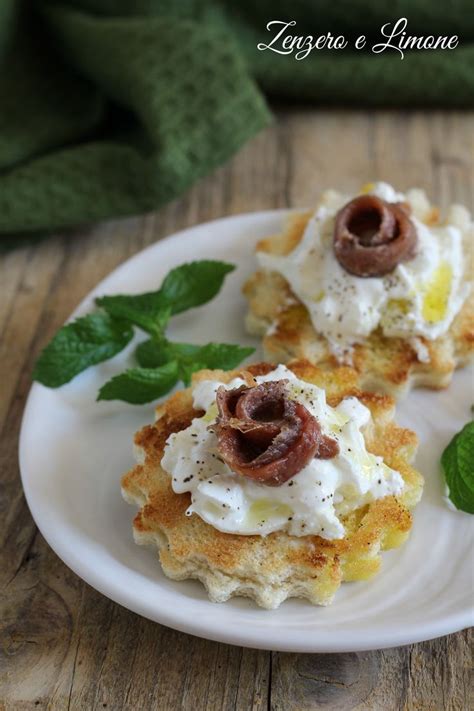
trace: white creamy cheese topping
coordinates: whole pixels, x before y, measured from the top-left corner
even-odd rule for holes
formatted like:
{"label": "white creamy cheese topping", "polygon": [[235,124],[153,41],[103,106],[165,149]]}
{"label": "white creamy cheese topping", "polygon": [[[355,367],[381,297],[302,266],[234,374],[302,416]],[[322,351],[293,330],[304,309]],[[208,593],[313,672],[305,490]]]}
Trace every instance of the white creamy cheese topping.
{"label": "white creamy cheese topping", "polygon": [[[336,457],[326,460],[314,459],[296,475],[283,485],[274,487],[260,483],[235,473],[219,458],[216,435],[211,431],[217,415],[215,399],[220,382],[208,380],[197,384],[193,390],[194,406],[205,411],[206,415],[194,419],[188,428],[168,437],[161,464],[172,478],[172,488],[175,493],[191,492],[191,503],[186,515],[196,514],[220,531],[243,535],[258,534],[263,536],[275,531],[284,530],[295,536],[316,534],[328,539],[344,537],[344,527],[339,517],[378,498],[402,493],[404,483],[400,474],[386,465],[380,457],[367,452],[361,430],[370,420],[370,412],[356,397],[345,398],[335,409],[327,404],[324,390],[297,378],[290,370],[281,365],[267,375],[256,377],[257,383],[273,380],[288,379],[289,397],[304,405],[317,419],[324,433],[337,439],[340,451]],[[245,382],[238,378],[223,386],[227,389],[239,387]]]}
{"label": "white creamy cheese topping", "polygon": [[336,259],[333,249],[333,233],[336,213],[352,198],[332,191],[325,193],[320,206],[309,221],[301,241],[292,252],[285,256],[278,256],[260,252],[257,256],[260,264],[264,269],[280,273],[286,279],[294,293],[307,308],[315,329],[327,338],[332,352],[341,359],[349,359],[353,345],[361,342],[374,330],[380,326],[385,336],[392,337],[436,339],[447,331],[466,298],[470,287],[464,280],[463,237],[472,238],[473,224],[467,211],[454,205],[448,217],[453,222],[430,228],[419,219],[429,212],[429,205],[423,192],[416,189],[402,195],[385,183],[375,183],[364,191],[388,202],[406,202],[412,206],[412,220],[416,229],[418,242],[416,255],[413,259],[399,264],[392,273],[381,277],[362,278],[348,273]]}

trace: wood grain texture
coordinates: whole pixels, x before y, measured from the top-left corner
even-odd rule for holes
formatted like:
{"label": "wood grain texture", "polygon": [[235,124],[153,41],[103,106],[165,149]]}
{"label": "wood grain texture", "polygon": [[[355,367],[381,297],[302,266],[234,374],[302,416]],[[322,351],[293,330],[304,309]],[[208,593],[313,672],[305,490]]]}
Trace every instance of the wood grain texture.
{"label": "wood grain texture", "polygon": [[161,627],[119,607],[86,585],[61,563],[37,532],[24,500],[18,474],[17,441],[23,408],[35,356],[84,295],[115,266],[145,246],[178,229],[216,217],[260,209],[313,204],[320,190],[333,185],[349,191],[372,179],[388,179],[402,189],[416,184],[426,188],[443,207],[454,199],[473,205],[474,153],[473,114],[457,112],[357,112],[299,110],[279,113],[277,123],[249,143],[234,159],[169,206],[158,212],[53,236],[34,246],[24,247],[3,256],[0,263],[0,379],[1,387],[0,410],[0,545],[2,549],[1,588],[0,710],[187,709],[289,710],[326,709],[461,711],[473,706],[471,675],[471,633],[467,631],[426,643],[395,649],[357,654],[305,655],[259,652],[201,640]]}

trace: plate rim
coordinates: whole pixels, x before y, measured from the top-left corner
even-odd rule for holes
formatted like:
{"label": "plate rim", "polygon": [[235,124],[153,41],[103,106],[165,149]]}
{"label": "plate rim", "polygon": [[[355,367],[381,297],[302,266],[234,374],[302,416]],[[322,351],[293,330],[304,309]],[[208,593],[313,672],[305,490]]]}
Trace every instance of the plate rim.
{"label": "plate rim", "polygon": [[[248,627],[243,627],[244,632],[220,630],[209,630],[209,623],[188,617],[184,623],[180,618],[179,608],[153,610],[150,605],[145,604],[124,589],[102,577],[97,571],[83,563],[61,540],[52,535],[35,503],[34,497],[29,489],[27,469],[24,459],[25,441],[30,409],[37,393],[41,387],[38,383],[33,383],[28,393],[22,416],[19,439],[19,461],[21,482],[27,503],[36,526],[54,553],[77,575],[96,590],[118,604],[133,612],[153,621],[179,631],[213,641],[245,647],[272,651],[310,653],[345,653],[382,649],[421,642],[466,629],[474,624],[474,611],[461,611],[442,616],[437,622],[430,621],[428,633],[421,622],[407,630],[390,629],[389,634],[381,627],[364,641],[350,642],[337,637],[334,642],[316,646],[311,638],[306,637],[290,642],[275,642],[273,637],[279,630],[272,631],[268,642]],[[230,221],[264,219],[268,220],[298,212],[301,208],[281,208],[269,210],[239,213],[195,224],[168,235],[143,248],[118,265],[94,286],[84,297],[68,317],[64,323],[82,314],[90,304],[96,293],[132,264],[157,247],[179,241],[198,228],[210,226],[216,227]],[[274,612],[262,609],[260,614],[265,615]],[[207,600],[210,610],[217,604]],[[349,639],[354,632],[348,632]]]}

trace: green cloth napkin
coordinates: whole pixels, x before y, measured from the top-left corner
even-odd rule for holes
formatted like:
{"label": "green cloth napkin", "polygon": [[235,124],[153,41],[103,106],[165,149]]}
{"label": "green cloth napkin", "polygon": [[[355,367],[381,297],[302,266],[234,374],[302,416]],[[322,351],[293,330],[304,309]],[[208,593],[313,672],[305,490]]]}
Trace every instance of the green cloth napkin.
{"label": "green cloth napkin", "polygon": [[[394,0],[389,9],[377,0],[323,0],[319,1],[221,0],[35,0],[0,0],[0,236],[55,229],[150,210],[176,197],[200,177],[219,165],[271,119],[260,90],[277,99],[363,106],[474,106],[474,16],[470,0],[453,0],[448,5],[427,0]],[[318,51],[301,61],[256,48],[257,43],[270,41],[266,24],[271,19],[296,20],[295,34],[343,34],[352,39],[363,33],[378,38],[382,24],[395,20],[406,15],[411,34],[460,34],[460,46],[454,51],[411,52],[402,62],[396,52]]]}

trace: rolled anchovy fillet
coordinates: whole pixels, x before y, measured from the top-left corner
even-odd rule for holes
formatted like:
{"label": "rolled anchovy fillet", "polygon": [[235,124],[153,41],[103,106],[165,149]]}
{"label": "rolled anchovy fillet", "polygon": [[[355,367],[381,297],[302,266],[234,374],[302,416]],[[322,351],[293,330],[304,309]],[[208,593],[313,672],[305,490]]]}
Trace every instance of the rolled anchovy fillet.
{"label": "rolled anchovy fillet", "polygon": [[266,382],[253,387],[244,386],[231,390],[220,387],[216,397],[218,412],[217,425],[213,426],[218,439],[218,450],[223,459],[234,472],[270,486],[279,486],[291,478],[305,467],[313,457],[328,459],[334,457],[339,451],[337,441],[323,434],[317,419],[301,404],[290,399],[287,390],[287,380]]}
{"label": "rolled anchovy fillet", "polygon": [[363,195],[352,200],[337,212],[334,231],[334,250],[337,260],[347,272],[360,277],[379,277],[391,272],[401,262],[407,261],[415,256],[417,237],[416,229],[409,215],[409,207],[402,203],[389,203],[373,195]]}

